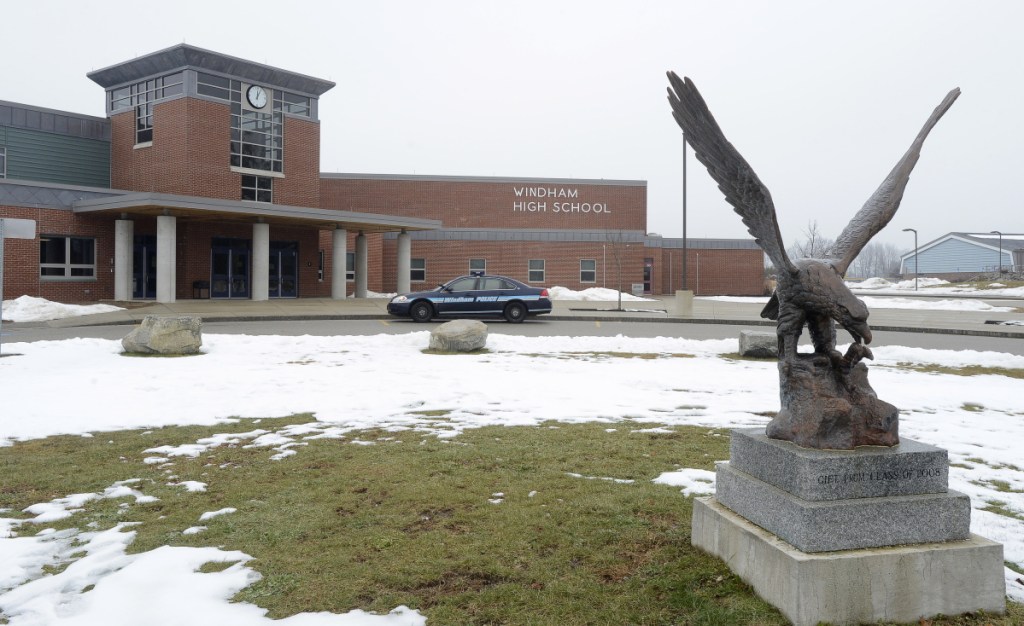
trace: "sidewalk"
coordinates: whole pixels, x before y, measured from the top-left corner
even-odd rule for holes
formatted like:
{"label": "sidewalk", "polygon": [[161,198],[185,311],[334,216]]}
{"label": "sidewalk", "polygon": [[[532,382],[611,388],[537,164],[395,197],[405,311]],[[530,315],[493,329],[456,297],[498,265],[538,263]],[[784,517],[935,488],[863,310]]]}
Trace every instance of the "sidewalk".
{"label": "sidewalk", "polygon": [[[207,321],[341,320],[350,319],[388,319],[386,298],[333,300],[304,298],[262,301],[238,300],[184,300],[173,303],[129,303],[129,308],[120,311],[31,324],[56,328],[108,325],[138,324],[147,315],[169,316],[196,315]],[[623,311],[616,310],[617,302],[555,301],[552,313],[543,317],[549,320],[576,320],[722,324],[774,327],[775,323],[759,316],[763,303],[729,301],[695,298],[691,316],[673,315],[675,300],[671,295],[647,301],[623,301]],[[1024,312],[1005,313],[876,308],[871,310],[870,324],[875,331],[924,332],[1024,339],[1024,325],[1001,325],[996,322],[1013,321],[1024,324]]]}

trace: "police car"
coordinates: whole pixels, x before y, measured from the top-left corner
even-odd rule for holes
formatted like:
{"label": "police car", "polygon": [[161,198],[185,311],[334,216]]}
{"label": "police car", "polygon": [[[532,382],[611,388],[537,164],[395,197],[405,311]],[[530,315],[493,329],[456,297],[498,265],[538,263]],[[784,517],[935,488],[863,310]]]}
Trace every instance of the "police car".
{"label": "police car", "polygon": [[454,279],[431,290],[398,295],[389,302],[387,309],[389,314],[401,317],[410,317],[417,322],[426,322],[436,318],[447,318],[489,316],[502,317],[510,323],[519,323],[528,317],[552,312],[552,306],[547,289],[531,287],[509,277],[477,273]]}

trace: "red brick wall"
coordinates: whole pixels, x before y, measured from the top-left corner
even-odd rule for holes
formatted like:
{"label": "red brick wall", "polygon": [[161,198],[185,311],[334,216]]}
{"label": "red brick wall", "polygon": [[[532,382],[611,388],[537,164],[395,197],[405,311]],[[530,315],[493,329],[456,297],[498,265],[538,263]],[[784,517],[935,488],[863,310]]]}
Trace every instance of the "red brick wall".
{"label": "red brick wall", "polygon": [[[680,250],[670,251],[636,245],[585,243],[452,241],[412,241],[412,258],[425,258],[427,266],[426,281],[411,284],[414,291],[427,288],[469,272],[469,258],[486,258],[488,273],[502,274],[528,283],[528,260],[544,259],[546,272],[544,286],[560,286],[578,290],[594,287],[618,288],[619,281],[616,260],[617,251],[622,264],[621,281],[623,291],[630,292],[633,283],[643,283],[645,258],[652,258],[651,294],[670,294],[681,287]],[[688,287],[696,289],[698,256],[700,265],[698,293],[702,295],[762,295],[765,291],[763,275],[763,254],[758,250],[690,250],[688,256]],[[384,293],[395,291],[397,280],[397,241],[385,239],[381,263]],[[593,283],[580,283],[580,262],[583,258],[596,260],[597,280]]]}
{"label": "red brick wall", "polygon": [[[729,249],[700,249],[688,248],[687,253],[687,288],[699,295],[718,295],[759,296],[766,294],[766,284],[764,274],[764,255],[761,250]],[[658,284],[663,285],[664,293],[670,294],[682,288],[682,270],[681,249],[663,249],[661,253]]]}
{"label": "red brick wall", "polygon": [[[27,295],[58,302],[86,302],[113,298],[113,224],[105,219],[77,216],[65,210],[0,206],[0,215],[11,218],[35,220],[37,237],[31,240],[9,239],[4,240],[4,275],[3,298],[8,300]],[[67,280],[41,279],[39,273],[40,235],[50,235],[94,237],[96,241],[95,249],[96,275],[91,279]]]}
{"label": "red brick wall", "polygon": [[[394,215],[441,220],[446,228],[487,228],[606,229],[646,231],[646,186],[604,185],[564,182],[553,183],[519,182],[398,180],[322,178],[320,186],[322,208]],[[577,198],[516,196],[516,189],[538,189],[576,193]],[[544,206],[535,211],[517,211],[516,203],[533,202]],[[591,205],[590,213],[560,209],[573,203]],[[600,205],[602,210],[596,213],[594,204]]]}
{"label": "red brick wall", "polygon": [[[238,223],[187,222],[179,220],[177,224],[176,277],[176,299],[193,299],[193,281],[210,279],[211,265],[212,238],[229,238],[247,240],[251,248],[253,230],[251,225]],[[298,241],[298,251],[299,297],[313,297],[321,295],[318,280],[318,231],[311,228],[270,225],[270,241]],[[136,222],[135,229],[136,234],[155,234],[155,219],[150,219],[148,224]],[[252,261],[250,257],[250,290],[252,282]]]}
{"label": "red brick wall", "polygon": [[[592,243],[452,241],[412,241],[412,257],[426,259],[426,281],[412,283],[413,291],[425,289],[469,272],[469,258],[485,258],[487,273],[505,275],[528,284],[528,261],[532,259],[545,260],[545,279],[542,287],[563,286],[577,291],[591,287],[617,288],[619,275],[616,269],[615,252],[612,246]],[[629,292],[632,283],[643,283],[643,258],[649,255],[641,245],[619,248],[622,267],[621,279],[624,291]],[[393,292],[397,283],[397,240],[385,240],[382,260],[384,291]],[[580,283],[580,259],[596,260],[597,275],[594,283]],[[653,284],[652,288],[657,294],[659,285]],[[453,243],[458,249],[453,254]]]}
{"label": "red brick wall", "polygon": [[[229,105],[195,98],[180,98],[155,105],[153,116],[153,140],[151,146],[135,147],[135,114],[131,110],[111,117],[112,136],[111,145],[112,186],[118,189],[239,200],[241,193],[241,173],[230,170],[230,140],[231,122]],[[319,207],[319,164],[320,152],[319,123],[285,116],[284,129],[284,178],[274,178],[274,203],[279,204],[313,207]]]}
{"label": "red brick wall", "polygon": [[284,131],[284,168],[285,178],[274,179],[274,202],[278,204],[309,207],[320,207],[320,127],[318,122],[285,116]]}

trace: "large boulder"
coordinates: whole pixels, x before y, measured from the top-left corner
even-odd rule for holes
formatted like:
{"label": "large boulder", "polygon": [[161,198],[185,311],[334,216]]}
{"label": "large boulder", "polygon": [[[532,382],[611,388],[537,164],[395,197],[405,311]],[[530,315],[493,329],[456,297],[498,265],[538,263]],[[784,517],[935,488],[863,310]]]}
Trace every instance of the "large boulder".
{"label": "large boulder", "polygon": [[778,358],[778,341],[777,334],[772,332],[741,330],[739,340],[739,352],[741,356],[756,358]]}
{"label": "large boulder", "polygon": [[186,355],[199,353],[202,343],[201,333],[202,319],[196,316],[162,317],[150,315],[144,318],[141,324],[133,329],[122,341],[123,350],[128,353],[147,354]]}
{"label": "large boulder", "polygon": [[486,343],[487,335],[487,326],[479,320],[454,320],[440,325],[431,331],[429,349],[442,352],[470,352],[483,349]]}

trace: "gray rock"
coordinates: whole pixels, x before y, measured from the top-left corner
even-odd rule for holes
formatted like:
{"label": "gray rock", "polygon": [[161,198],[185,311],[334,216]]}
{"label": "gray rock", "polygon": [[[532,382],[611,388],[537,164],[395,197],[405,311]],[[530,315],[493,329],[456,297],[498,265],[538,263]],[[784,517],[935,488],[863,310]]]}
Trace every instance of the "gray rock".
{"label": "gray rock", "polygon": [[852,449],[858,446],[893,446],[899,443],[898,428],[899,411],[896,407],[879,399],[868,382],[867,367],[861,361],[850,367],[842,366],[837,368],[826,358],[818,355],[798,354],[795,359],[780,361],[778,365],[781,391],[781,410],[766,428],[767,437],[793,442],[804,447],[827,449]]}
{"label": "gray rock", "polygon": [[123,350],[128,353],[151,354],[179,355],[198,354],[202,344],[201,332],[202,320],[197,316],[168,317],[146,316],[140,325],[134,328],[122,341]]}
{"label": "gray rock", "polygon": [[777,358],[778,354],[778,343],[777,334],[772,332],[741,330],[739,340],[739,352],[741,356],[757,358]]}
{"label": "gray rock", "polygon": [[482,349],[486,346],[487,332],[487,326],[482,322],[475,320],[454,320],[440,325],[431,332],[429,349],[444,352],[470,352]]}

